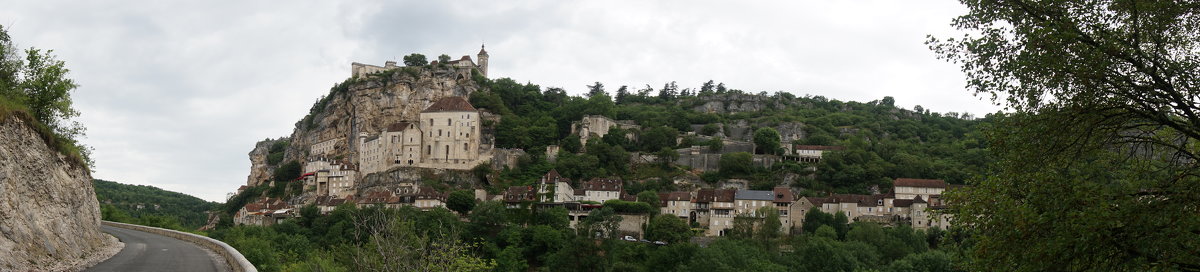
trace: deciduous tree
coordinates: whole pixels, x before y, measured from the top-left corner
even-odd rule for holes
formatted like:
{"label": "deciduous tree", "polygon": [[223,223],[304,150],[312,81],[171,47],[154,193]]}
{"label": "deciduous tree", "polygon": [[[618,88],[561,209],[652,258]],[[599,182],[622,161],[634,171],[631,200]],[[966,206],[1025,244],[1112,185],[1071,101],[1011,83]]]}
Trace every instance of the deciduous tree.
{"label": "deciduous tree", "polygon": [[1200,4],[1188,1],[1048,1],[1008,0],[1000,1],[962,1],[970,11],[954,20],[953,26],[972,34],[959,38],[929,40],[930,47],[943,58],[961,65],[968,78],[967,87],[977,94],[987,96],[1013,112],[987,133],[998,161],[992,174],[975,182],[973,187],[946,193],[958,222],[978,235],[973,257],[978,270],[1200,270],[1200,256],[1194,253],[1200,244],[1200,217],[1194,216],[1200,202],[1200,149],[1196,149],[1200,136],[1200,39]]}

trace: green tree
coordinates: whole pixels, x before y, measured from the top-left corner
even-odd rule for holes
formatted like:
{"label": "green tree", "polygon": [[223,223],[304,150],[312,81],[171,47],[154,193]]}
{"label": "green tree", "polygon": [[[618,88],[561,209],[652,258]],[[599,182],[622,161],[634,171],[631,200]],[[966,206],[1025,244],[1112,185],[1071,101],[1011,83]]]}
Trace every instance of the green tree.
{"label": "green tree", "polygon": [[723,137],[713,137],[713,138],[707,141],[705,145],[707,146],[710,152],[721,152],[724,146],[724,142],[722,138]]}
{"label": "green tree", "polygon": [[846,234],[849,230],[848,219],[847,215],[843,212],[838,212],[834,215],[834,219],[831,226],[837,231],[839,239],[844,239]]}
{"label": "green tree", "polygon": [[952,258],[944,252],[935,250],[918,254],[913,254],[905,256],[904,258],[891,263],[888,266],[884,271],[893,272],[919,272],[923,271],[934,272],[950,272],[959,270],[954,268]]}
{"label": "green tree", "polygon": [[424,66],[429,63],[427,59],[423,54],[414,53],[403,57],[403,63],[407,66]]}
{"label": "green tree", "polygon": [[438,56],[438,60],[439,64],[444,65],[449,62],[451,61],[451,57],[449,55],[443,54]]}
{"label": "green tree", "polygon": [[488,237],[493,236],[509,223],[507,216],[507,209],[504,204],[498,201],[484,201],[475,206],[473,210],[469,213],[469,218],[474,228],[473,232],[480,237]]}
{"label": "green tree", "polygon": [[474,195],[471,191],[463,190],[451,192],[447,199],[446,207],[462,215],[465,215],[475,207],[475,200]]}
{"label": "green tree", "polygon": [[728,236],[732,238],[741,239],[748,239],[753,238],[755,226],[760,220],[757,216],[753,216],[747,213],[743,213],[735,216],[733,220],[733,226],[728,231]]}
{"label": "green tree", "polygon": [[774,128],[764,127],[756,130],[753,135],[753,140],[758,151],[764,154],[778,154],[781,147],[781,136]]}
{"label": "green tree", "polygon": [[758,209],[756,214],[763,218],[762,223],[755,235],[757,239],[764,241],[770,241],[778,238],[782,227],[782,223],[779,217],[778,209],[773,206],[765,206]]}
{"label": "green tree", "polygon": [[287,182],[292,181],[300,177],[302,171],[302,167],[298,161],[293,160],[286,163],[278,168],[274,172],[274,180],[276,181]]}
{"label": "green tree", "polygon": [[930,37],[929,44],[940,57],[961,65],[968,78],[968,87],[1013,111],[987,132],[990,146],[998,160],[993,171],[969,188],[946,193],[948,203],[955,203],[955,219],[962,225],[973,229],[978,242],[972,252],[972,269],[1037,270],[1200,270],[1200,257],[1191,252],[1200,244],[1200,217],[1193,216],[1199,202],[1200,160],[1195,144],[1200,140],[1200,107],[1196,107],[1200,71],[1199,8],[1192,2],[1094,1],[963,1],[969,12],[955,19],[953,25],[973,35],[943,40]]}
{"label": "green tree", "polygon": [[606,173],[601,165],[601,161],[596,155],[587,154],[561,153],[555,162],[555,168],[565,177],[576,180],[586,180],[595,177],[604,176]]}
{"label": "green tree", "polygon": [[720,129],[717,124],[713,123],[710,123],[703,126],[700,131],[700,134],[708,136],[712,136],[716,134],[716,133],[720,131]]}
{"label": "green tree", "polygon": [[660,126],[644,130],[639,137],[640,146],[640,150],[645,151],[655,151],[660,150],[663,148],[673,148],[678,137],[678,132],[675,128]]}
{"label": "green tree", "polygon": [[548,226],[554,229],[565,229],[569,228],[570,221],[569,216],[569,211],[561,206],[546,209],[542,209],[536,212],[535,217],[535,224]]}
{"label": "green tree", "polygon": [[603,84],[599,82],[595,82],[594,85],[587,85],[588,89],[587,97],[591,97],[603,94],[606,94]]}
{"label": "green tree", "polygon": [[84,136],[85,128],[77,122],[70,121],[71,118],[79,116],[79,112],[73,108],[73,102],[69,94],[79,85],[66,76],[69,72],[64,62],[55,57],[52,50],[43,51],[32,47],[24,51],[24,60],[19,56],[18,51],[4,27],[0,24],[0,117],[4,117],[8,112],[14,110],[28,112],[40,125],[44,125],[50,131],[42,133],[47,143],[74,161],[86,166],[91,166],[90,148],[78,143],[77,139]]}
{"label": "green tree", "polygon": [[720,173],[725,176],[730,177],[730,176],[747,175],[753,172],[753,159],[751,154],[746,152],[736,152],[732,153],[722,154],[718,163]]}
{"label": "green tree", "polygon": [[31,48],[25,51],[26,59],[23,71],[20,73],[23,77],[19,82],[20,95],[16,96],[17,100],[28,106],[31,113],[42,123],[48,126],[61,135],[73,136],[79,133],[72,132],[70,127],[62,122],[80,114],[72,107],[71,93],[77,86],[72,79],[65,77],[69,70],[65,68],[65,63],[52,55],[53,50],[48,50],[43,54],[40,49]]}
{"label": "green tree", "polygon": [[805,233],[815,233],[820,226],[832,226],[834,221],[833,215],[826,213],[814,208],[809,210],[805,215],[803,223],[802,228]]}
{"label": "green tree", "polygon": [[669,148],[663,148],[654,154],[657,156],[659,167],[668,170],[673,168],[674,162],[676,160],[679,158],[679,153]]}
{"label": "green tree", "polygon": [[616,232],[622,219],[611,207],[605,207],[604,208],[592,210],[579,224],[581,227],[577,229],[582,237],[607,237],[611,238]]}
{"label": "green tree", "polygon": [[569,135],[561,140],[559,145],[561,146],[562,150],[567,152],[574,153],[578,153],[582,150],[581,138],[577,135]]}
{"label": "green tree", "polygon": [[687,223],[683,220],[674,215],[668,214],[662,214],[652,218],[646,226],[646,239],[654,241],[663,241],[672,244],[686,242],[691,238],[691,230]]}
{"label": "green tree", "polygon": [[653,207],[657,208],[661,205],[659,195],[654,191],[642,191],[636,195],[637,202],[646,203]]}

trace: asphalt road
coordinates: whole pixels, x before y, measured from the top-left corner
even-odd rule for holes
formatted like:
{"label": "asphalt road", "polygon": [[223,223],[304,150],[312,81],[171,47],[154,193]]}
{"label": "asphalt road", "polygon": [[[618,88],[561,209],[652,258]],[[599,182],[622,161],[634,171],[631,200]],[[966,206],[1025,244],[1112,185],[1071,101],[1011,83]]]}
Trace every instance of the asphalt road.
{"label": "asphalt road", "polygon": [[125,244],[124,248],[111,258],[83,271],[175,271],[179,272],[190,271],[221,271],[224,266],[215,260],[203,249],[199,246],[185,241],[150,233],[108,226],[102,226],[103,231],[113,235]]}

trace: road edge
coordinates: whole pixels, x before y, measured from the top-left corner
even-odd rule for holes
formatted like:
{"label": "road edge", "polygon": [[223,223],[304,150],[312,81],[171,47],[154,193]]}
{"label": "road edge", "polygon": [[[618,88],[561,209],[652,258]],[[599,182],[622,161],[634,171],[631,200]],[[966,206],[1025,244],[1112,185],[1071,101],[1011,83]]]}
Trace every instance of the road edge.
{"label": "road edge", "polygon": [[211,250],[225,259],[226,264],[235,272],[257,272],[257,270],[242,254],[232,247],[225,243],[211,238],[190,233],[160,228],[115,222],[107,221],[102,221],[102,224],[110,226],[153,233],[174,238],[192,243]]}

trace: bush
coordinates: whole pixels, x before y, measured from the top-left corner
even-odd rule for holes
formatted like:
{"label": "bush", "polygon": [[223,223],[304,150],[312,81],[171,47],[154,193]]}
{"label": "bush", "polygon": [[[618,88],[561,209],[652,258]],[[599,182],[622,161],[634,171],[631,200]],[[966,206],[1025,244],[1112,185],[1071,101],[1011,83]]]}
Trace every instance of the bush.
{"label": "bush", "polygon": [[619,213],[640,214],[648,214],[653,212],[654,208],[650,204],[642,202],[632,202],[614,199],[603,202],[604,207],[610,207],[615,211]]}

